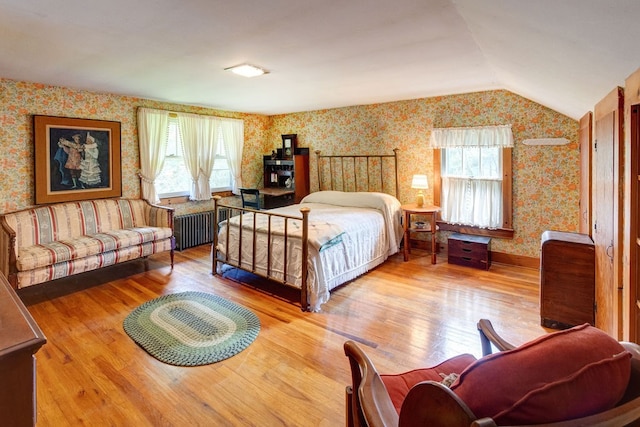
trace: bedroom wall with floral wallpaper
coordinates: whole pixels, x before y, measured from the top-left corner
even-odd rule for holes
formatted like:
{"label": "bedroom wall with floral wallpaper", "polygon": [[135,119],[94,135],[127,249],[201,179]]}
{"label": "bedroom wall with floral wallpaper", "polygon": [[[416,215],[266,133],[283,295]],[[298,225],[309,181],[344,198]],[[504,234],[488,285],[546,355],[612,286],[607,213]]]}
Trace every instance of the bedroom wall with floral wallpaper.
{"label": "bedroom wall with floral wallpaper", "polygon": [[[507,91],[489,91],[483,92],[446,96],[273,116],[269,138],[272,143],[266,146],[267,152],[282,145],[280,135],[294,133],[298,135],[298,147],[310,147],[310,151],[321,150],[323,154],[391,154],[394,148],[399,148],[398,161],[400,188],[399,200],[403,203],[412,203],[416,192],[410,188],[412,174],[425,173],[433,179],[433,150],[429,148],[430,133],[432,128],[511,124],[515,142],[513,153],[513,201],[514,239],[492,239],[492,251],[537,258],[539,254],[540,237],[544,230],[578,231],[579,173],[578,122],[561,114]],[[561,146],[528,146],[521,144],[525,138],[568,138],[571,143]],[[312,153],[311,166],[312,192],[318,186],[315,157]],[[427,203],[433,203],[433,190],[425,190]]]}
{"label": "bedroom wall with floral wallpaper", "polygon": [[[34,143],[32,133],[32,115],[46,115],[120,121],[122,136],[122,197],[139,197],[139,156],[136,121],[136,109],[141,106],[162,109],[245,119],[245,142],[242,171],[245,186],[262,186],[262,156],[282,146],[281,134],[298,134],[298,146],[311,148],[311,191],[317,189],[314,150],[320,150],[325,154],[363,153],[370,154],[391,154],[394,148],[399,148],[398,161],[401,203],[411,203],[415,197],[409,183],[413,174],[424,173],[433,178],[433,152],[428,146],[431,128],[511,124],[516,143],[513,153],[513,167],[514,239],[492,239],[492,251],[538,258],[540,235],[547,229],[574,231],[578,230],[579,170],[579,156],[577,140],[578,125],[576,121],[508,91],[491,91],[272,116],[237,113],[111,94],[104,94],[0,78],[0,148],[3,154],[0,160],[0,213],[24,208],[33,205],[34,181]],[[524,138],[563,137],[571,141],[567,146],[524,146],[521,142]],[[179,213],[209,209],[211,202],[200,202],[174,206]],[[432,190],[426,190],[427,202],[432,202]]]}
{"label": "bedroom wall with floral wallpaper", "polygon": [[[143,107],[243,119],[245,123],[245,146],[243,152],[243,174],[250,182],[261,170],[263,146],[270,119],[266,116],[238,113],[117,95],[92,92],[4,79],[0,79],[0,150],[3,154],[0,158],[0,213],[26,208],[34,204],[34,164],[33,115],[43,115],[116,121],[121,122],[122,196],[129,198],[140,198],[140,183],[137,173],[140,167],[137,131],[137,107]],[[196,202],[172,206],[180,213],[204,210],[213,206],[212,202]]]}

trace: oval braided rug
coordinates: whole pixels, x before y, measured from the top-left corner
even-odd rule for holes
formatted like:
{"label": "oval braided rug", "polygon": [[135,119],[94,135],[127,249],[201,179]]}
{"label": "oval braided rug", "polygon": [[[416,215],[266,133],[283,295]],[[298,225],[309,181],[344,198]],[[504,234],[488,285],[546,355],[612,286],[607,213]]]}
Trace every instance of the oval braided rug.
{"label": "oval braided rug", "polygon": [[141,305],[126,317],[123,323],[124,330],[135,342],[160,361],[179,366],[195,366],[213,363],[226,359],[242,351],[254,341],[260,329],[260,321],[254,313],[242,306],[212,294],[191,291],[162,296]]}

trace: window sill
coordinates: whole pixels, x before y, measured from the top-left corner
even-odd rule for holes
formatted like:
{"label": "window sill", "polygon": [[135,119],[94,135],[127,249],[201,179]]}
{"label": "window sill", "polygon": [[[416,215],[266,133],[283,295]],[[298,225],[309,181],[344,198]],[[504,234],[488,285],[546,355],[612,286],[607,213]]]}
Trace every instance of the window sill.
{"label": "window sill", "polygon": [[[189,197],[187,196],[177,196],[171,197],[160,198],[160,202],[159,205],[164,206],[169,206],[178,204],[182,204],[190,202]],[[222,197],[227,197],[234,196],[230,189],[225,191],[215,192],[212,193],[212,196],[218,195]]]}
{"label": "window sill", "polygon": [[502,228],[498,229],[487,229],[465,225],[457,225],[446,223],[447,222],[438,221],[437,224],[440,231],[450,231],[457,232],[465,234],[474,235],[484,236],[507,239],[512,239],[514,234],[514,230]]}

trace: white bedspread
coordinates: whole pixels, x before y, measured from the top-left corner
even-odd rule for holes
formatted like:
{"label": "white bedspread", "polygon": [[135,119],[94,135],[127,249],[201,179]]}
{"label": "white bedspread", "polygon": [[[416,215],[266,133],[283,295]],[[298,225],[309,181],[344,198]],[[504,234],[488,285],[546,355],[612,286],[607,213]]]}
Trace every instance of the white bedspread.
{"label": "white bedspread", "polygon": [[[397,253],[402,234],[400,203],[392,196],[381,193],[345,193],[333,191],[325,191],[310,194],[301,203],[268,211],[301,217],[300,208],[305,207],[310,209],[308,276],[309,299],[312,311],[318,311],[323,303],[329,300],[330,290],[366,272],[385,261],[388,256]],[[266,276],[268,255],[266,232],[256,234],[255,255],[252,242],[253,214],[244,214],[243,219],[243,230],[242,267],[250,271],[255,258],[255,270]],[[289,283],[297,287],[301,287],[301,221],[290,220],[288,227],[286,276]],[[271,245],[272,249],[270,274],[280,280],[284,279],[284,243],[282,218],[272,217],[272,234]],[[239,238],[238,217],[234,217],[229,233],[229,260],[238,264]],[[218,248],[224,256],[227,247],[226,224],[220,228]],[[268,216],[258,213],[256,217],[256,230],[266,231]]]}

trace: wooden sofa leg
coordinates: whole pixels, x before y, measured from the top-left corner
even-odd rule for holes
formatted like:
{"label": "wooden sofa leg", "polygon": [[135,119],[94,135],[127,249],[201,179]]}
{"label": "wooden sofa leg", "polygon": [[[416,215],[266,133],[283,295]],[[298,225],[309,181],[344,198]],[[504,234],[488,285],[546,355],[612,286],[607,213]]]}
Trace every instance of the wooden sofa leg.
{"label": "wooden sofa leg", "polygon": [[176,243],[175,236],[172,236],[171,239],[171,245],[170,256],[171,268],[173,271],[174,265],[174,254]]}

